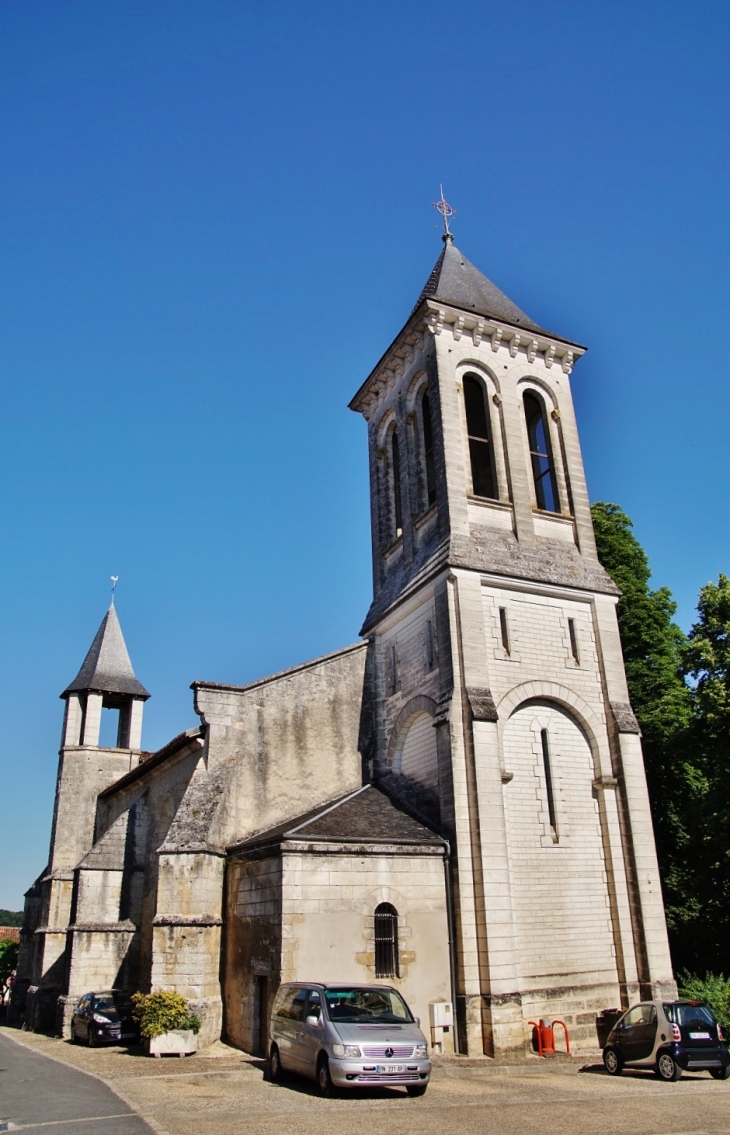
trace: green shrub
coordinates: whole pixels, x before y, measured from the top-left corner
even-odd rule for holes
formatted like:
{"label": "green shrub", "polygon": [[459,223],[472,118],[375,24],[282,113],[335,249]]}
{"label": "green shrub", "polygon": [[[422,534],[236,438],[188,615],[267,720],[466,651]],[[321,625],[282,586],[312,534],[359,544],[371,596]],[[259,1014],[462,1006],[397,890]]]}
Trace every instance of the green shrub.
{"label": "green shrub", "polygon": [[730,1031],[730,977],[726,978],[723,974],[706,973],[703,979],[697,975],[686,972],[681,972],[678,979],[679,993],[682,998],[704,1002],[712,1009],[718,1021],[725,1030]]}
{"label": "green shrub", "polygon": [[190,1030],[197,1034],[201,1026],[201,1021],[189,1008],[187,1000],[180,994],[171,990],[147,994],[135,993],[132,998],[134,1006],[134,1017],[139,1023],[142,1036],[148,1040],[175,1030]]}

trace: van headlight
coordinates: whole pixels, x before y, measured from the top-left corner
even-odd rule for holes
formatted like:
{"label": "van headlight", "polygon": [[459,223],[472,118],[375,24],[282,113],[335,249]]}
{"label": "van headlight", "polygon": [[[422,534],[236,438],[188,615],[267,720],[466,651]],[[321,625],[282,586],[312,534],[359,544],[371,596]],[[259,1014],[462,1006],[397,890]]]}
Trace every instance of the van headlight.
{"label": "van headlight", "polygon": [[415,1046],[414,1053],[415,1058],[426,1058],[428,1054],[427,1044],[421,1044]]}
{"label": "van headlight", "polygon": [[333,1054],[337,1057],[341,1058],[345,1057],[352,1058],[361,1058],[361,1051],[359,1046],[353,1045],[332,1044],[332,1048]]}

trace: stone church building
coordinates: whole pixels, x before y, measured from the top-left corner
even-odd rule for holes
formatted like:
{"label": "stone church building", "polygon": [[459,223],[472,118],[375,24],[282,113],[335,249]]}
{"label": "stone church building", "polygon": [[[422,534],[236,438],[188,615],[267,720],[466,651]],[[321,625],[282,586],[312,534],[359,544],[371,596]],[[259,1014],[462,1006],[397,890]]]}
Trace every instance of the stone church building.
{"label": "stone church building", "polygon": [[[595,1015],[606,1007],[675,993],[638,726],[629,704],[616,616],[617,589],[597,560],[569,375],[585,348],[538,326],[458,251],[447,232],[442,252],[409,318],[349,404],[368,422],[374,597],[356,644],[243,686],[196,680],[191,687],[200,724],[153,753],[142,750],[142,715],[148,693],[135,675],[112,604],[75,679],[62,694],[66,706],[48,867],[28,892],[13,1013],[29,1028],[66,1030],[77,998],[93,988],[176,989],[190,999],[203,1020],[202,1043],[222,1037],[248,1051],[261,1052],[268,1010],[281,980],[386,982],[399,987],[427,1028],[431,1002],[453,1002],[456,1022],[444,1042],[467,1054],[525,1052],[532,1019],[557,1016],[568,1022],[576,1049],[595,1046]],[[119,711],[117,746],[100,747],[101,709]]]}

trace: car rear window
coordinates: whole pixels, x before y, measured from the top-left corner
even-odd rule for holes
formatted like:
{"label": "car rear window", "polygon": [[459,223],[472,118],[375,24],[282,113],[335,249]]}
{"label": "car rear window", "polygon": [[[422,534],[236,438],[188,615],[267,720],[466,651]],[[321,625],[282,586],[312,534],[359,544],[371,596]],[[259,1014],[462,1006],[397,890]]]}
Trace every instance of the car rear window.
{"label": "car rear window", "polygon": [[675,1003],[663,1005],[668,1020],[682,1027],[687,1027],[694,1022],[699,1022],[705,1025],[716,1026],[716,1020],[712,1011],[708,1006],[700,1004]]}

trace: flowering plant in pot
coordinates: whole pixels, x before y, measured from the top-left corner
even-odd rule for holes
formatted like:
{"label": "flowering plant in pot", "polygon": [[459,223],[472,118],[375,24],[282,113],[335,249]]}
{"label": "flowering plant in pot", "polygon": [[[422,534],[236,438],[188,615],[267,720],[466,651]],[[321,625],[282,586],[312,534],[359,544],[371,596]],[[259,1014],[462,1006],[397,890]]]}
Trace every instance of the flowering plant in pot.
{"label": "flowering plant in pot", "polygon": [[180,994],[170,989],[147,994],[135,993],[132,998],[135,1018],[139,1023],[141,1032],[148,1054],[159,1057],[163,1054],[176,1054],[180,1056],[197,1051],[197,1034],[201,1026],[200,1018],[190,1010],[187,1000]]}

